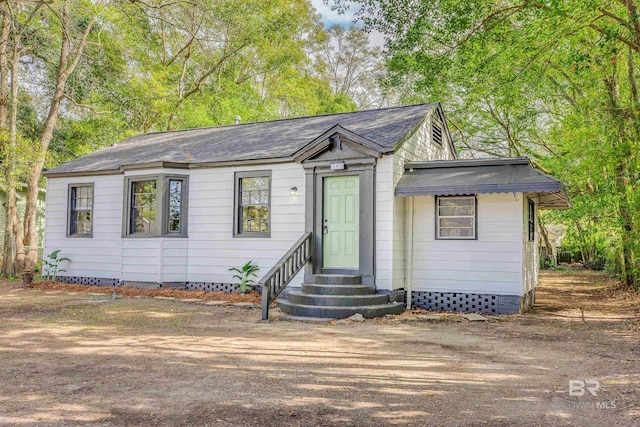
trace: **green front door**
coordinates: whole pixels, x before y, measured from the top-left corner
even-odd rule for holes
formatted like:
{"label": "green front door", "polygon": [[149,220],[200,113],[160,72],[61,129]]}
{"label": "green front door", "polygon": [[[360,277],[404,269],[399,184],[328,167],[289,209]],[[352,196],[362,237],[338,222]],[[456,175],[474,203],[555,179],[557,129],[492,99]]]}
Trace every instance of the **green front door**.
{"label": "green front door", "polygon": [[359,176],[341,176],[324,178],[323,207],[323,268],[330,269],[340,269],[359,270]]}

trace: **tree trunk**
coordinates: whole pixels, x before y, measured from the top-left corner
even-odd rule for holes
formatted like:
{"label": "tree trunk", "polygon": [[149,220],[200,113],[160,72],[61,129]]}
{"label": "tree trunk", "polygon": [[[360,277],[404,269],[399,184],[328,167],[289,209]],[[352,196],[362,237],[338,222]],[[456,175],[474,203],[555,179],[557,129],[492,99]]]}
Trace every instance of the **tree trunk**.
{"label": "tree trunk", "polygon": [[55,127],[56,127],[61,104],[64,97],[66,84],[68,79],[77,67],[96,19],[95,15],[88,23],[74,51],[71,46],[70,27],[70,0],[66,0],[60,16],[61,32],[61,42],[58,72],[54,94],[50,104],[48,113],[39,142],[38,156],[29,169],[27,180],[27,196],[24,221],[24,243],[27,248],[25,263],[25,269],[32,270],[37,262],[37,230],[36,225],[39,188],[39,182]]}
{"label": "tree trunk", "polygon": [[[9,73],[7,48],[10,34],[11,25],[11,17],[6,3],[0,6],[0,10],[2,13],[2,21],[0,33],[0,144],[1,142],[0,151],[4,157],[3,174],[8,163],[6,157],[9,152],[8,109],[9,85]],[[3,255],[2,274],[5,276],[13,276],[15,272],[14,269],[14,251],[13,244],[14,240],[12,221],[11,223],[12,213],[11,207],[16,205],[11,199],[16,193],[11,191],[11,184],[7,181],[3,189],[6,195],[4,204],[5,214],[5,222]]]}
{"label": "tree trunk", "polygon": [[[11,23],[11,17],[6,3],[1,3],[0,10],[2,13],[2,20],[0,34],[0,131],[7,131],[8,123],[8,108],[9,86],[9,76],[8,55],[7,48],[10,35]],[[6,143],[6,138],[2,135],[3,145]]]}
{"label": "tree trunk", "polygon": [[39,189],[39,180],[44,166],[49,144],[53,136],[53,132],[57,122],[60,105],[64,94],[63,89],[66,82],[61,84],[59,77],[57,87],[54,96],[40,141],[40,148],[38,157],[33,163],[28,173],[27,182],[27,195],[24,220],[24,243],[27,249],[25,261],[25,269],[30,270],[34,268],[37,262],[38,249],[37,234],[37,209]]}
{"label": "tree trunk", "polygon": [[553,247],[549,240],[547,231],[543,222],[539,216],[538,225],[546,250],[545,258],[545,265],[549,264],[553,266],[556,264],[555,259],[553,255]]}
{"label": "tree trunk", "polygon": [[16,189],[18,184],[16,176],[17,148],[17,122],[19,79],[19,64],[21,57],[21,53],[19,45],[18,35],[14,33],[14,50],[11,65],[11,82],[10,115],[9,125],[10,129],[10,141],[6,158],[8,160],[5,165],[5,179],[7,187],[7,202],[8,206],[6,220],[7,226],[11,225],[15,249],[14,268],[14,273],[19,273],[23,271],[25,264],[25,254],[22,236],[22,230],[18,214],[17,199]]}
{"label": "tree trunk", "polygon": [[612,74],[605,79],[605,84],[608,91],[612,120],[616,127],[617,138],[613,145],[616,151],[615,162],[615,191],[619,198],[618,205],[618,215],[622,244],[622,275],[624,283],[629,286],[634,287],[636,279],[633,235],[634,229],[631,206],[629,202],[627,192],[629,185],[629,169],[627,163],[633,156],[625,127],[624,110],[620,103],[620,92],[617,69],[617,58],[613,57],[612,66]]}

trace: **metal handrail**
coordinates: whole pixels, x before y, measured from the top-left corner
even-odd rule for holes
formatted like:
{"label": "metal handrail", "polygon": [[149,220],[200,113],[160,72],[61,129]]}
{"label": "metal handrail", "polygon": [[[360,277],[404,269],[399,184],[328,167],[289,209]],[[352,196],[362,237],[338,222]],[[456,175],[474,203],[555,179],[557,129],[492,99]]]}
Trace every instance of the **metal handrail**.
{"label": "metal handrail", "polygon": [[307,231],[258,283],[262,290],[262,320],[268,320],[269,306],[296,275],[312,257],[312,233]]}

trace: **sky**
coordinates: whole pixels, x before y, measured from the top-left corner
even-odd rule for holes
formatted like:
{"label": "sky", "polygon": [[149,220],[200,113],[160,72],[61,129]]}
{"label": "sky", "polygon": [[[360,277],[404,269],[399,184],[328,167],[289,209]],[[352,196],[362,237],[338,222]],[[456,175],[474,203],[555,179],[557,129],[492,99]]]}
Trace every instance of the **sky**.
{"label": "sky", "polygon": [[[335,24],[346,27],[350,26],[354,18],[354,10],[352,9],[343,14],[339,14],[338,12],[331,10],[331,6],[324,4],[324,0],[311,0],[311,2],[322,16],[322,20],[326,27],[329,27]],[[369,32],[369,40],[372,45],[380,46],[384,46],[384,38],[382,34],[376,31]]]}
{"label": "sky", "polygon": [[354,14],[353,10],[348,11],[344,14],[339,14],[338,12],[331,10],[331,6],[324,4],[324,0],[311,0],[311,2],[318,11],[322,16],[322,21],[326,24],[324,25],[328,27],[334,24],[337,24],[343,26],[349,26],[353,20]]}

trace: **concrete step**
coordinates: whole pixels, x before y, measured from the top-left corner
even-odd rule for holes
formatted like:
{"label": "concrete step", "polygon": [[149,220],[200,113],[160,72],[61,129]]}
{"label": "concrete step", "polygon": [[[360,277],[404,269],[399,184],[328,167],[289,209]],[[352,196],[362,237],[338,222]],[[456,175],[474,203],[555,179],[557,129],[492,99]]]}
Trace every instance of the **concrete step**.
{"label": "concrete step", "polygon": [[283,316],[282,315],[281,320],[290,321],[305,322],[314,323],[325,323],[335,319],[329,318],[312,317],[296,316],[288,315],[287,316]]}
{"label": "concrete step", "polygon": [[351,275],[329,274],[315,274],[314,277],[314,283],[318,284],[341,285],[358,285],[362,284],[362,275]]}
{"label": "concrete step", "polygon": [[358,313],[362,314],[366,318],[371,318],[380,317],[389,314],[399,314],[403,312],[405,308],[404,303],[393,303],[376,305],[354,306],[318,306],[298,304],[293,303],[286,299],[278,299],[277,306],[284,312],[290,315],[306,317],[333,318],[331,319],[346,318]]}
{"label": "concrete step", "polygon": [[358,295],[323,295],[309,294],[299,291],[290,291],[287,295],[287,300],[294,304],[320,306],[358,306],[381,305],[389,302],[389,294]]}
{"label": "concrete step", "polygon": [[332,285],[320,284],[304,283],[301,288],[302,292],[307,294],[322,295],[376,295],[376,290],[373,286],[363,285]]}

